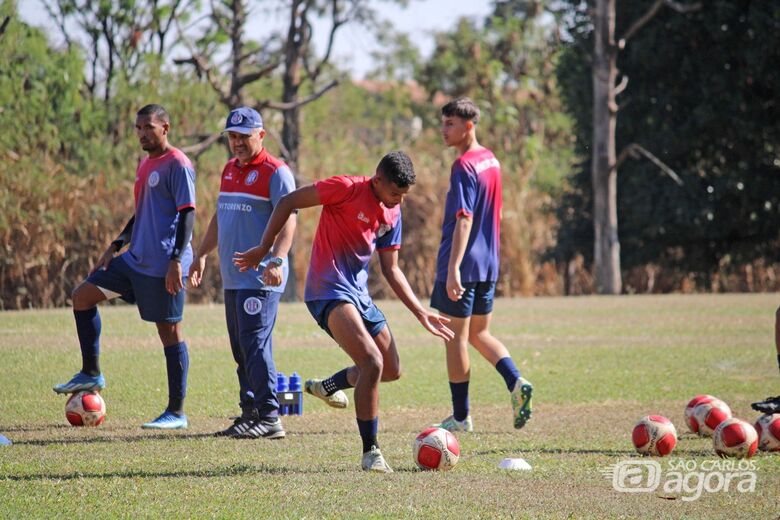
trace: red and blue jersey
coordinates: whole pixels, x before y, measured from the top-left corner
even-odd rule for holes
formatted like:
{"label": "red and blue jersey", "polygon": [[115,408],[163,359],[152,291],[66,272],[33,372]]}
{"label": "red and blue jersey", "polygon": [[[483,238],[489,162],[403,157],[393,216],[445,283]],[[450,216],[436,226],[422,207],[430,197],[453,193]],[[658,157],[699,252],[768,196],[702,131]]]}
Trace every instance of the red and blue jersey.
{"label": "red and blue jersey", "polygon": [[224,289],[259,289],[283,293],[287,281],[289,269],[286,258],[284,259],[282,284],[278,286],[266,286],[262,280],[262,274],[270,255],[263,259],[258,270],[250,269],[242,273],[232,263],[233,254],[238,251],[244,251],[258,244],[265,230],[274,207],[282,197],[295,189],[295,183],[292,173],[286,164],[263,149],[250,163],[241,166],[236,158],[230,160],[223,169],[219,196],[217,202],[218,248],[223,285]]}
{"label": "red and blue jersey", "polygon": [[386,208],[371,190],[371,178],[359,176],[337,176],[314,183],[323,207],[312,248],[310,265],[306,281],[304,300],[308,302],[320,300],[342,300],[352,302],[361,311],[372,305],[367,286],[369,260],[375,249],[400,249],[402,233],[402,223],[400,207]]}
{"label": "red and blue jersey", "polygon": [[[135,270],[149,276],[164,277],[167,272],[174,244],[179,211],[185,208],[195,208],[195,171],[188,157],[179,149],[172,148],[161,156],[144,158],[138,165],[134,187],[135,209],[135,219],[129,250],[123,255],[128,265]],[[180,256],[183,273],[187,273],[192,260],[192,248],[188,241]]]}
{"label": "red and blue jersey", "polygon": [[502,204],[502,185],[500,164],[490,149],[483,148],[466,152],[453,163],[451,173],[449,190],[447,194],[442,229],[442,237],[437,260],[436,281],[446,282],[448,265],[452,246],[453,234],[457,220],[462,215],[472,217],[472,226],[464,256],[460,266],[461,283],[497,281],[499,268],[500,224]]}

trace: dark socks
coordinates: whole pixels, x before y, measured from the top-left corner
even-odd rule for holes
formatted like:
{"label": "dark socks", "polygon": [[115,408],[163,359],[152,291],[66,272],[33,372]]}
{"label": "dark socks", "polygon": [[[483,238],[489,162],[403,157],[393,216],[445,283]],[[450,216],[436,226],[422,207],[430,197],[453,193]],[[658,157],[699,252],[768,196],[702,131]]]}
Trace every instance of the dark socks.
{"label": "dark socks", "polygon": [[777,358],[778,364],[779,369],[780,367],[780,354],[778,354]]}
{"label": "dark socks", "polygon": [[513,390],[517,380],[520,376],[520,373],[516,367],[511,357],[505,357],[498,361],[495,367],[504,379],[507,387],[510,392]]}
{"label": "dark socks", "polygon": [[363,420],[357,419],[357,422],[363,445],[363,453],[370,451],[371,447],[374,446],[379,447],[377,440],[378,420],[378,416],[370,420]]}
{"label": "dark socks", "polygon": [[347,376],[348,368],[345,368],[323,381],[323,387],[328,395],[331,395],[337,391],[354,387],[348,383]]}
{"label": "dark socks", "polygon": [[449,383],[452,398],[453,410],[453,415],[456,420],[461,421],[465,420],[469,412],[469,400],[468,393],[469,381],[459,383]]}
{"label": "dark socks", "polygon": [[99,341],[101,330],[101,319],[96,306],[91,309],[79,311],[73,310],[82,356],[82,372],[91,376],[96,376],[100,374],[99,361]]}
{"label": "dark socks", "polygon": [[183,414],[183,403],[186,392],[189,361],[187,346],[185,342],[181,342],[174,345],[164,347],[168,379],[168,384],[169,402],[166,410],[179,415]]}

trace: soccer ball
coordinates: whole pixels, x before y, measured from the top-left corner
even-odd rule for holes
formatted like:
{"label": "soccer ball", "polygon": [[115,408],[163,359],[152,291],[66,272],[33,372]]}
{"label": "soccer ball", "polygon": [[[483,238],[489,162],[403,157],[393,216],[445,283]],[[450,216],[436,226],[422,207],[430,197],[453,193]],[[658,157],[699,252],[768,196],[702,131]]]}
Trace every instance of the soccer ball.
{"label": "soccer ball", "polygon": [[676,430],[672,422],[665,417],[658,415],[650,415],[641,419],[634,428],[632,434],[632,441],[636,449],[639,454],[661,456],[665,456],[671,453],[676,446],[677,436]]}
{"label": "soccer ball", "polygon": [[749,423],[737,418],[729,418],[722,422],[715,430],[713,434],[713,445],[717,454],[723,457],[748,458],[752,457],[758,447],[758,435],[755,428]]}
{"label": "soccer ball", "polygon": [[96,392],[88,391],[82,391],[77,393],[72,394],[66,403],[65,412],[66,417],[69,423],[74,426],[97,426],[103,423],[105,418],[106,408],[105,403],[101,396]]}
{"label": "soccer ball", "polygon": [[698,424],[693,417],[693,413],[695,406],[706,402],[710,402],[718,399],[710,395],[704,394],[700,394],[691,399],[686,406],[684,413],[686,424],[691,432],[698,433]]}
{"label": "soccer ball", "polygon": [[700,435],[705,436],[712,436],[715,429],[724,421],[732,417],[731,411],[728,405],[719,399],[713,398],[712,400],[699,403],[693,408],[692,422],[695,422],[695,427],[691,428]]}
{"label": "soccer ball", "polygon": [[776,414],[766,414],[759,417],[755,424],[755,428],[757,432],[759,441],[759,449],[763,451],[777,452],[780,451],[780,413]]}
{"label": "soccer ball", "polygon": [[436,470],[447,471],[453,468],[459,459],[460,453],[459,443],[454,435],[448,431],[441,428],[431,427],[420,433],[415,439],[413,443],[413,455],[415,462],[420,469],[427,470]]}

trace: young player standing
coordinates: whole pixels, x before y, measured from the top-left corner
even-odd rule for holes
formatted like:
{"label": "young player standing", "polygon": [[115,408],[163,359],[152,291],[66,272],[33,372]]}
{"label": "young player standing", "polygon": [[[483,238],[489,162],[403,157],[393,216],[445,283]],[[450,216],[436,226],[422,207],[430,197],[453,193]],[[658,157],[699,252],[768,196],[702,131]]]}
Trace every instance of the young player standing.
{"label": "young player standing", "polygon": [[225,129],[234,158],[229,161],[223,169],[216,211],[198,248],[190,272],[190,281],[195,288],[200,284],[208,253],[218,247],[223,285],[227,327],[233,357],[236,362],[242,413],[231,426],[215,435],[242,438],[284,438],[285,432],[278,416],[279,405],[276,395],[276,373],[272,348],[272,335],[280,299],[287,281],[288,269],[286,258],[290,248],[296,224],[296,217],[292,214],[280,232],[269,255],[262,259],[261,265],[268,268],[262,277],[253,271],[239,272],[232,263],[232,253],[252,247],[262,235],[273,209],[282,197],[295,189],[294,178],[288,166],[268,153],[263,144],[265,132],[260,114],[252,108],[242,107],[229,112]]}
{"label": "young player standing", "polygon": [[431,306],[448,318],[454,337],[445,341],[447,366],[454,413],[437,425],[450,431],[473,431],[473,423],[469,411],[468,389],[470,376],[469,343],[501,374],[511,395],[515,428],[522,428],[531,416],[532,385],[521,376],[506,348],[489,330],[499,266],[500,225],[502,205],[501,169],[498,161],[491,151],[477,143],[476,128],[480,115],[478,107],[469,98],[459,98],[442,107],[442,134],[446,144],[456,149],[460,155],[452,165],[449,191],[446,197],[442,234]]}
{"label": "young player standing", "polygon": [[448,341],[452,339],[452,332],[446,327],[447,319],[438,317],[422,307],[397,263],[402,231],[400,204],[416,179],[411,159],[402,152],[390,152],[382,158],[373,177],[343,176],[332,177],[301,188],[282,198],[276,207],[259,245],[245,252],[235,254],[234,262],[242,271],[256,267],[269,251],[288,217],[296,209],[323,205],[313,245],[305,290],[305,301],[314,319],[345,351],[356,365],[343,370],[312,388],[311,381],[307,386],[308,391],[325,400],[341,389],[353,387],[357,420],[363,446],[361,465],[364,471],[393,472],[381,454],[377,440],[378,418],[378,387],[380,381],[392,381],[400,378],[400,362],[396,346],[383,314],[374,304],[367,290],[368,264],[373,251],[378,250],[382,273],[395,293],[429,332]]}
{"label": "young player standing", "polygon": [[[153,104],[142,107],[137,113],[135,128],[141,147],[149,155],[138,164],[134,188],[135,212],[119,236],[102,255],[93,271],[72,293],[73,309],[82,356],[82,369],[69,382],[54,386],[54,392],[64,394],[87,390],[100,390],[106,386],[99,365],[99,342],[101,330],[101,320],[96,306],[101,301],[118,297],[130,303],[136,303],[143,321],[155,322],[164,349],[167,370],[169,401],[165,411],[154,420],[143,424],[141,428],[160,429],[182,429],[188,427],[188,421],[183,412],[189,362],[188,351],[180,326],[184,304],[184,277],[193,258],[190,244],[195,214],[195,173],[191,163],[184,153],[169,144],[167,138],[170,127],[169,115],[162,106]],[[116,253],[129,244],[128,250],[115,258]]]}

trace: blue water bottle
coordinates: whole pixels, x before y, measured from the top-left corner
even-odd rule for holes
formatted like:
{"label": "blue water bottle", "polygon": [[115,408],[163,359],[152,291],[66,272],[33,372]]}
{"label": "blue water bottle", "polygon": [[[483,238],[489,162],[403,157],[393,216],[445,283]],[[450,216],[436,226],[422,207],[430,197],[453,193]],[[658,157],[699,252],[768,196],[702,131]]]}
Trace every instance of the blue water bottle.
{"label": "blue water bottle", "polygon": [[[276,389],[277,397],[287,391],[287,380],[284,373],[280,372],[277,372],[277,378]],[[280,403],[280,407],[279,411],[280,415],[287,415],[288,410],[288,406]]]}
{"label": "blue water bottle", "polygon": [[290,414],[297,415],[302,415],[302,400],[301,383],[301,379],[297,372],[293,372],[289,379],[289,390],[293,395],[295,402],[291,407]]}

